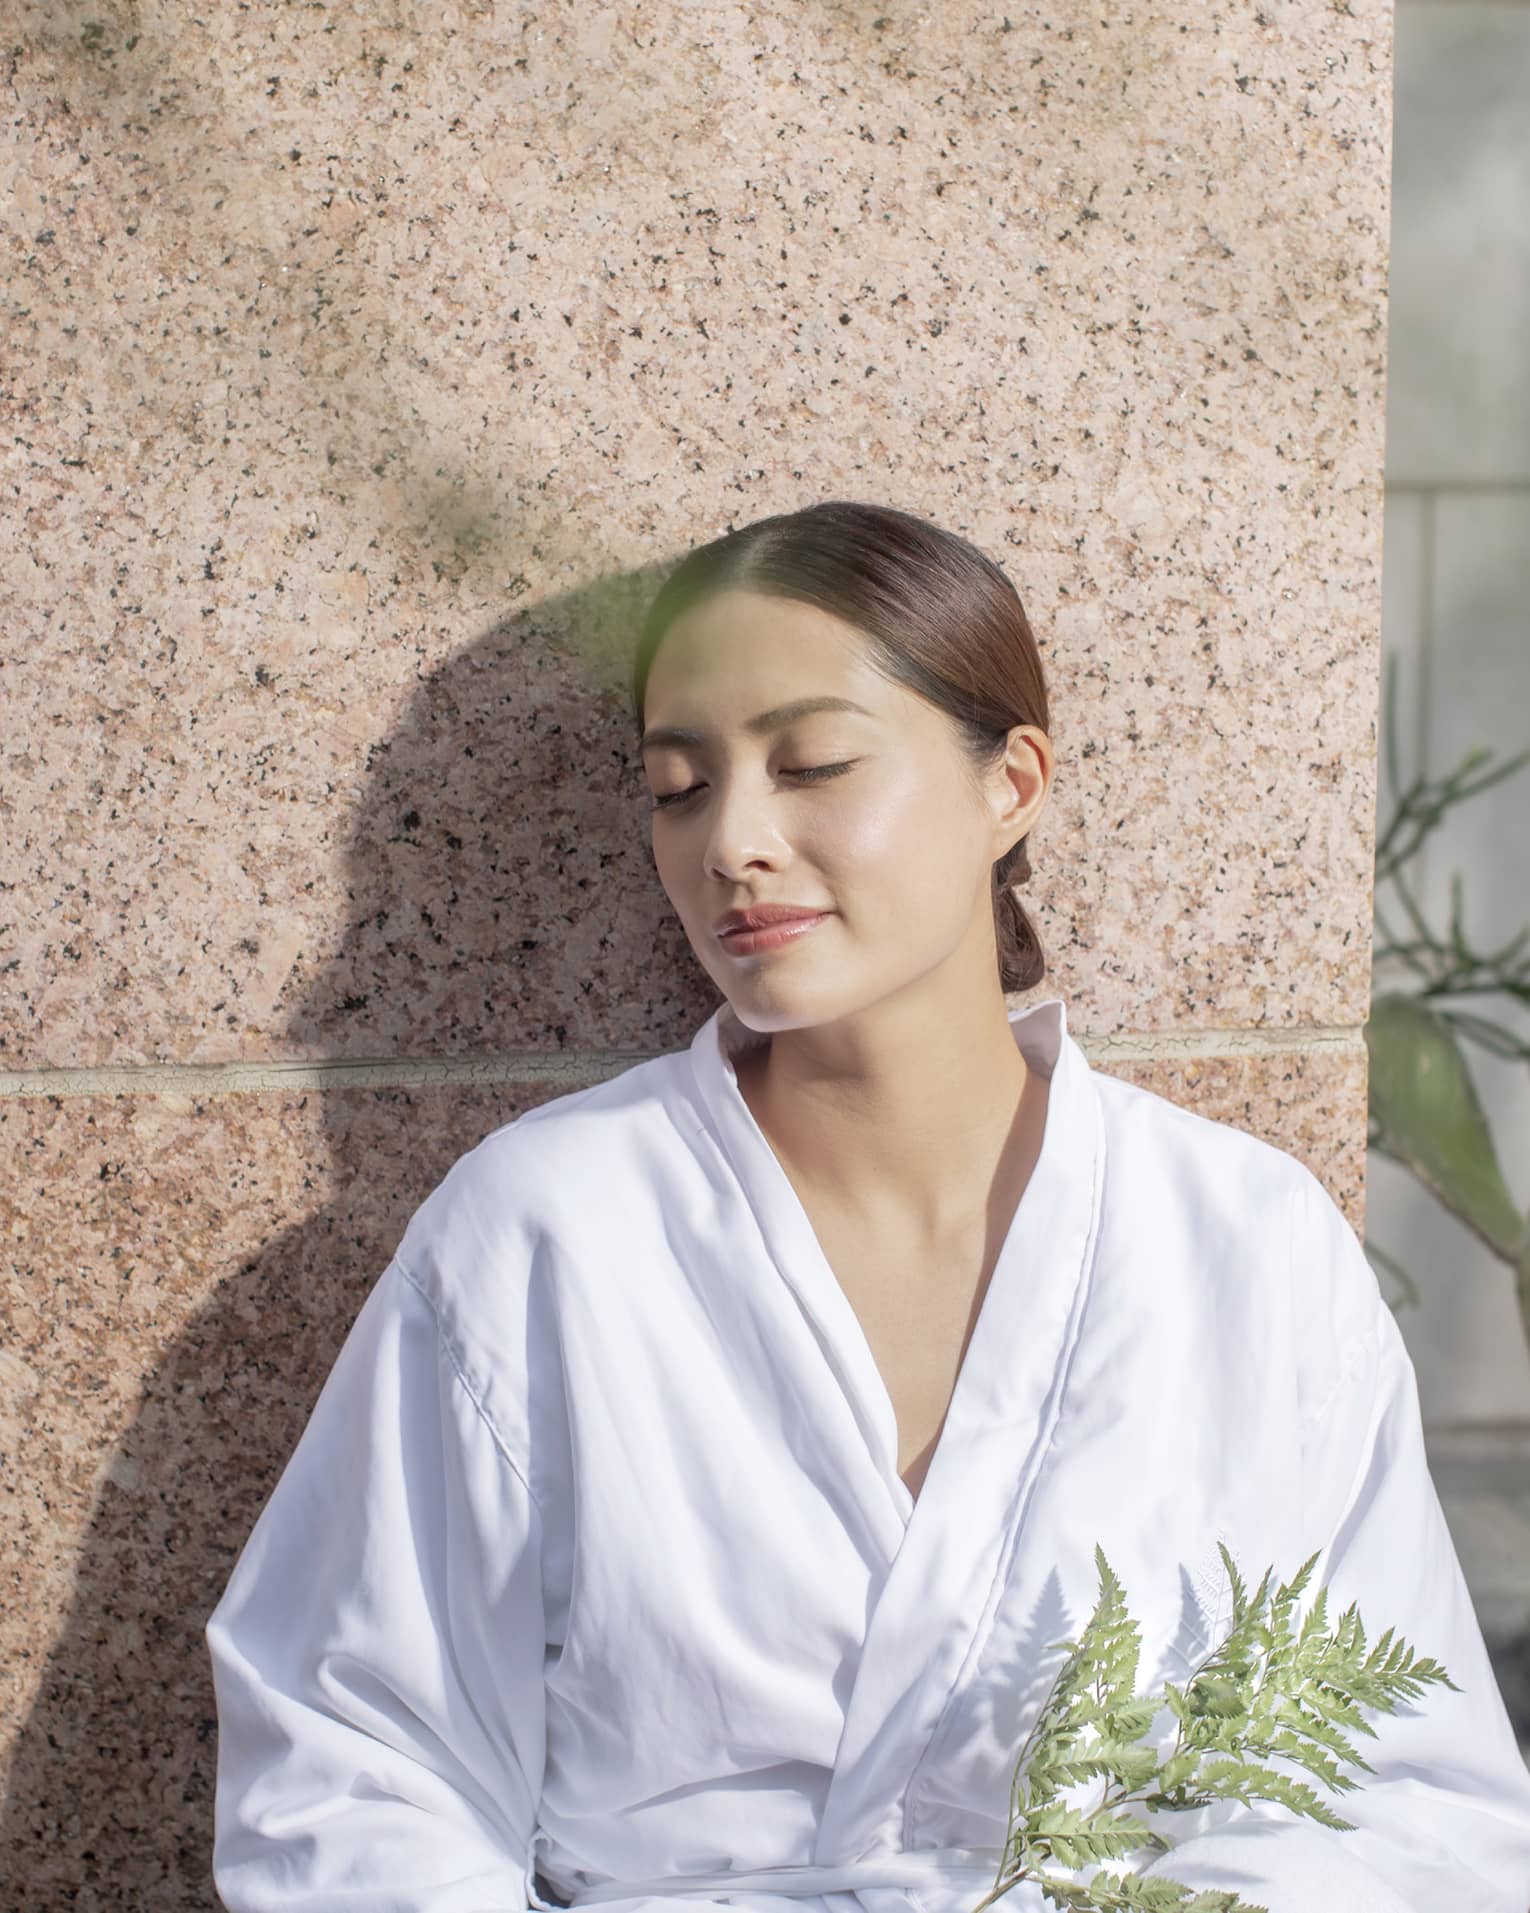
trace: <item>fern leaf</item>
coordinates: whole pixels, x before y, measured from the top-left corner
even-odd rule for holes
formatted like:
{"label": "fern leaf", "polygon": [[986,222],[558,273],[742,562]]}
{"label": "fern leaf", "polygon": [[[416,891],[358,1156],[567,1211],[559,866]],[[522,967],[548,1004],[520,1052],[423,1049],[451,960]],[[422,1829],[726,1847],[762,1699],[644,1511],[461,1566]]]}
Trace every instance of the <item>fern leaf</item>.
{"label": "fern leaf", "polygon": [[[1361,1708],[1390,1712],[1434,1682],[1461,1691],[1436,1661],[1420,1657],[1389,1627],[1370,1647],[1355,1603],[1329,1625],[1327,1587],[1319,1587],[1298,1628],[1294,1619],[1320,1554],[1311,1554],[1291,1579],[1272,1589],[1273,1565],[1251,1594],[1223,1541],[1217,1544],[1232,1590],[1233,1624],[1184,1688],[1168,1682],[1160,1695],[1136,1694],[1142,1636],[1127,1610],[1124,1589],[1100,1546],[1095,1548],[1100,1597],[1080,1637],[1051,1643],[1067,1655],[1016,1763],[1005,1853],[1014,1870],[981,1904],[980,1913],[1022,1879],[1034,1880],[1052,1905],[1080,1913],[1263,1913],[1224,1890],[1191,1891],[1172,1879],[1109,1871],[1110,1863],[1171,1848],[1150,1821],[1124,1809],[1174,1813],[1223,1801],[1270,1801],[1339,1831],[1354,1830],[1306,1782],[1262,1763],[1273,1758],[1304,1769],[1330,1793],[1341,1794],[1359,1784],[1343,1767],[1373,1772],[1346,1734],[1377,1735]],[[1161,1710],[1179,1726],[1175,1745],[1161,1765],[1154,1747],[1141,1744]],[[1091,1780],[1104,1780],[1103,1797],[1090,1809],[1058,1797]],[[1048,1861],[1070,1868],[1103,1867],[1087,1884],[1064,1881],[1044,1869]]]}

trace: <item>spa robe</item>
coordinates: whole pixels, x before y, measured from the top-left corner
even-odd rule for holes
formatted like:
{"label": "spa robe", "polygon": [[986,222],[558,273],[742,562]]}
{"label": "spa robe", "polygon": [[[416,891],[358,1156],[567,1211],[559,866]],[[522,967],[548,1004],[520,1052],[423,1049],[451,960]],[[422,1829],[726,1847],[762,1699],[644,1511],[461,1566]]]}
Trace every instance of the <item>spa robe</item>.
{"label": "spa robe", "polygon": [[[898,1477],[895,1415],[867,1341],[785,1173],[739,1092],[733,1058],[752,1035],[724,1002],[686,1047],[529,1110],[466,1152],[416,1211],[366,1303],[207,1627],[218,1698],[215,1882],[235,1913],[514,1913],[590,1903],[621,1913],[727,1904],[786,1913],[967,1913],[994,1883],[1015,1760],[1059,1664],[1095,1608],[1099,1544],[1143,1633],[1137,1692],[1185,1680],[1231,1623],[1221,1540],[1251,1591],[1321,1553],[1299,1611],[1328,1583],[1330,1624],[1354,1600],[1372,1644],[1387,1626],[1451,1675],[1356,1739],[1375,1771],[1338,1796],[1289,1762],[1356,1830],[1332,1830],[1274,1803],[1227,1803],[1154,1820],[1175,1847],[1149,1870],[1289,1913],[1525,1913],[1530,1904],[1530,1786],[1427,1466],[1412,1363],[1353,1231],[1315,1176],[1283,1150],[1090,1068],[1055,997],[1011,1014],[1012,1035],[1050,1084],[1043,1148],[1005,1236],[918,1501]],[[1049,1905],[1029,1882],[999,1902],[1015,1913]],[[1163,1711],[1151,1737],[1166,1754],[1175,1722]]]}

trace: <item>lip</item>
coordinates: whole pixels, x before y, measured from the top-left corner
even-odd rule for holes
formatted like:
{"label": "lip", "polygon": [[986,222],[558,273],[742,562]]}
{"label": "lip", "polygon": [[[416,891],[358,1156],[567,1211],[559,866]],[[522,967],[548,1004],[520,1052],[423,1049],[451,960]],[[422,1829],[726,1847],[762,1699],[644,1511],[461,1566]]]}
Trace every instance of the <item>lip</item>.
{"label": "lip", "polygon": [[724,918],[717,934],[720,945],[731,954],[740,956],[758,953],[782,946],[809,933],[833,913],[826,911],[803,911],[780,906],[772,906],[734,915],[744,917],[746,921],[728,929],[730,918]]}
{"label": "lip", "polygon": [[714,925],[719,936],[741,929],[760,929],[794,919],[825,914],[821,909],[784,903],[763,903],[758,905],[725,913]]}

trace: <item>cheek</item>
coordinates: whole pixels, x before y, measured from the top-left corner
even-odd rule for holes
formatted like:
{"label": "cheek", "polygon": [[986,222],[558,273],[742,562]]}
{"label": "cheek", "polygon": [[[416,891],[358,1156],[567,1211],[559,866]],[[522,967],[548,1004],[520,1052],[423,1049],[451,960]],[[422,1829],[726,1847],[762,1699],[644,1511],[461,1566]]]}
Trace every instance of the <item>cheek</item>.
{"label": "cheek", "polygon": [[940,818],[944,807],[927,786],[910,780],[886,779],[845,795],[843,803],[823,803],[805,812],[803,830],[796,847],[827,867],[850,873],[868,873],[906,865],[911,858],[918,860],[942,841]]}

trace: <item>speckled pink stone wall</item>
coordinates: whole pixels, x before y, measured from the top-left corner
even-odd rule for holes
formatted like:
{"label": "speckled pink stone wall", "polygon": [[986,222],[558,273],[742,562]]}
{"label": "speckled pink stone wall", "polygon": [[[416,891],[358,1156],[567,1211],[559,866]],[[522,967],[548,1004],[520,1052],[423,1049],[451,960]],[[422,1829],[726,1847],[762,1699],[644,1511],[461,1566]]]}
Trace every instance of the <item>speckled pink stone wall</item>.
{"label": "speckled pink stone wall", "polygon": [[1193,6],[745,4],[174,7],[161,0],[12,7],[0,201],[5,257],[5,722],[0,743],[0,1163],[10,1255],[0,1318],[0,1635],[10,1788],[0,1840],[0,1907],[206,1909],[215,1728],[200,1628],[350,1320],[414,1206],[455,1156],[518,1109],[687,1038],[717,1001],[658,888],[620,680],[632,619],[669,561],[728,524],[836,494],[907,505],[962,531],[1007,565],[1042,638],[1060,775],[1033,844],[1032,904],[1072,1023],[1099,1062],[1292,1148],[1361,1221],[1378,624],[1391,17],[1382,0],[1208,0]]}

